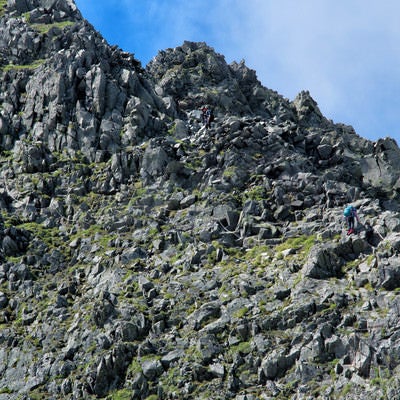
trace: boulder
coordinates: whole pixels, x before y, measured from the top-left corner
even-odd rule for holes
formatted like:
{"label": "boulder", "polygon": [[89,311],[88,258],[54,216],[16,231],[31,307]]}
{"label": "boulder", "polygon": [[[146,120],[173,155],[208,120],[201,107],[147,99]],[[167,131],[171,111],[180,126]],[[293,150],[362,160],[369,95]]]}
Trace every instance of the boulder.
{"label": "boulder", "polygon": [[306,262],[303,267],[303,275],[306,277],[318,279],[327,279],[333,277],[340,277],[342,273],[341,268],[344,262],[336,254],[335,250],[330,246],[316,244],[311,250]]}

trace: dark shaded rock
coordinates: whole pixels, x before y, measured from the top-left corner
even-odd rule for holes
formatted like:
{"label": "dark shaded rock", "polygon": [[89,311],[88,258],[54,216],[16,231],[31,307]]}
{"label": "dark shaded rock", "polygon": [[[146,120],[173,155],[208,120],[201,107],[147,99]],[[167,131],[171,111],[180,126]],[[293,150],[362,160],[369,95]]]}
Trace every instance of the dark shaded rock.
{"label": "dark shaded rock", "polygon": [[19,254],[19,249],[17,243],[8,235],[4,237],[2,241],[2,248],[6,256],[15,256]]}

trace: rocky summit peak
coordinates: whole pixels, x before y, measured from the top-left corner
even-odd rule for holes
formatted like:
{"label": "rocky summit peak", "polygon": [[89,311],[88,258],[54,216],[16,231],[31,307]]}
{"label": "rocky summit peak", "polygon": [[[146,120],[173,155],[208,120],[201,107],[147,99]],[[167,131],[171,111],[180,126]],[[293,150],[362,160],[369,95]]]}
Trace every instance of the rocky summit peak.
{"label": "rocky summit peak", "polygon": [[[109,44],[80,14],[71,0],[0,0],[0,400],[21,399],[234,399],[396,399],[400,397],[399,325],[400,251],[400,149],[391,137],[372,142],[358,136],[353,127],[327,120],[308,91],[303,91],[292,101],[263,86],[244,61],[229,63],[206,43],[185,42],[180,46],[160,51],[144,70],[133,55]],[[351,203],[357,209],[359,221],[354,232],[349,231],[342,210]],[[206,120],[205,107],[214,110],[214,121]]]}
{"label": "rocky summit peak", "polygon": [[[268,110],[267,99],[274,98],[276,102],[275,108],[279,104],[284,108],[288,107],[284,100],[274,92],[263,87],[257,78],[256,72],[248,68],[244,62],[227,64],[223,55],[218,54],[213,48],[204,43],[185,42],[182,46],[161,51],[147,66],[147,71],[154,81],[158,92],[161,96],[169,95],[174,97],[185,110],[204,104],[210,104],[221,112],[244,115],[257,113],[266,116],[270,116],[277,110]],[[192,100],[187,104],[188,99]]]}

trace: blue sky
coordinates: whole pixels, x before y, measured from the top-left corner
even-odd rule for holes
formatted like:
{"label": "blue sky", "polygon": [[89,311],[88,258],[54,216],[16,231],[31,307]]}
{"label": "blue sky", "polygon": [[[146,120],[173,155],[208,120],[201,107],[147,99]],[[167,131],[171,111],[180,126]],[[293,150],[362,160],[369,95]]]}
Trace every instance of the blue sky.
{"label": "blue sky", "polygon": [[225,57],[228,63],[244,59],[247,66],[255,70],[261,83],[292,101],[300,90],[308,90],[325,116],[337,123],[351,124],[359,135],[372,140],[388,136],[400,143],[400,1],[395,0],[182,0],[74,0],[84,16],[105,38],[109,43],[132,53],[145,66],[160,50],[178,46],[185,40],[205,42]]}

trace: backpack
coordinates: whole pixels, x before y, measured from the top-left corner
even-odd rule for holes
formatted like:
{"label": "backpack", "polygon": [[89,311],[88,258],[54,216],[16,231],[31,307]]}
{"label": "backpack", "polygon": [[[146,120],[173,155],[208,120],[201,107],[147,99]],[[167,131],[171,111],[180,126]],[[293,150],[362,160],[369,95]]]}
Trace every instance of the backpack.
{"label": "backpack", "polygon": [[344,214],[345,217],[349,217],[353,215],[353,206],[347,206],[344,210],[343,214]]}
{"label": "backpack", "polygon": [[209,116],[209,122],[213,122],[215,118],[213,110],[211,108]]}

